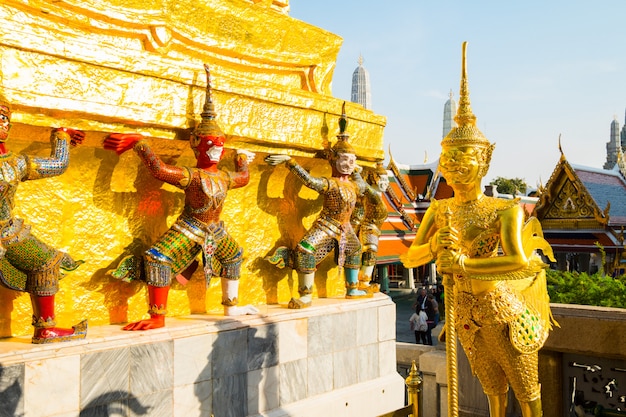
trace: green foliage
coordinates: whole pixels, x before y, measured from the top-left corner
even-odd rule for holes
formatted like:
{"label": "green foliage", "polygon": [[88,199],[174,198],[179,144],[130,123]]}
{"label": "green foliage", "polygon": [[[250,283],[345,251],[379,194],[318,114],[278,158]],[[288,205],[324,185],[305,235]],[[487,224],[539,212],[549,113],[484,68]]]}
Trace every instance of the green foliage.
{"label": "green foliage", "polygon": [[503,194],[525,194],[528,187],[524,180],[519,178],[514,178],[510,179],[501,177],[498,177],[491,181],[490,185],[496,186],[496,192]]}
{"label": "green foliage", "polygon": [[609,307],[626,308],[626,276],[620,276],[615,278],[598,273],[591,275],[584,273],[560,271],[548,270],[547,274],[548,292],[550,296],[550,301],[554,303],[572,304]]}

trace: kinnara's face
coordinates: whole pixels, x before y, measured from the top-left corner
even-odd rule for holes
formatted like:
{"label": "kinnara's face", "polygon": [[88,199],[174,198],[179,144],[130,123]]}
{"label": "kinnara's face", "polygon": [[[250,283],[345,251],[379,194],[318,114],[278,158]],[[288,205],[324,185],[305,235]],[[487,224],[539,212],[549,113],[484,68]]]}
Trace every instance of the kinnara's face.
{"label": "kinnara's face", "polygon": [[220,161],[224,151],[225,138],[222,136],[203,136],[199,138],[199,143],[195,150],[196,152],[197,166],[202,168],[217,164]]}
{"label": "kinnara's face", "polygon": [[335,167],[338,173],[342,175],[350,175],[354,171],[356,164],[356,155],[351,153],[339,153],[335,162]]}
{"label": "kinnara's face", "polygon": [[479,152],[475,147],[467,146],[444,146],[440,157],[439,166],[442,174],[446,181],[449,185],[460,184],[470,184],[480,180],[479,174],[480,170]]}
{"label": "kinnara's face", "polygon": [[8,107],[0,104],[0,142],[4,142],[7,140],[9,131],[11,127],[10,119],[11,115],[10,111]]}

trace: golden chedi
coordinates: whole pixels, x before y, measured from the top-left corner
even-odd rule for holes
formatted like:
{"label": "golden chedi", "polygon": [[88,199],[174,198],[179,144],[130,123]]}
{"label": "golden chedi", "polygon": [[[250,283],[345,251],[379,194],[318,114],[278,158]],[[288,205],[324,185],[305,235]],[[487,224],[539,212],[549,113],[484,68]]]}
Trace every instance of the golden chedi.
{"label": "golden chedi", "polygon": [[[258,155],[249,166],[249,184],[230,191],[220,216],[239,245],[246,250],[241,264],[238,299],[253,304],[286,303],[296,291],[287,273],[268,266],[264,258],[280,245],[294,246],[322,208],[316,193],[297,183],[286,170],[273,170],[262,161],[270,153],[288,154],[315,176],[330,175],[327,162],[314,158],[338,132],[329,121],[339,116],[341,101],[331,96],[331,84],[335,62],[341,43],[340,37],[288,16],[288,3],[245,0],[175,0],[136,1],[106,0],[29,1],[7,0],[0,3],[0,90],[12,105],[11,151],[37,156],[49,156],[51,129],[62,126],[86,132],[82,146],[70,150],[71,163],[64,175],[21,184],[15,199],[15,216],[27,219],[41,240],[86,262],[64,279],[56,296],[57,323],[64,328],[86,317],[91,326],[139,321],[146,317],[146,288],[141,282],[119,282],[109,275],[126,255],[142,253],[174,224],[184,207],[184,194],[175,187],[154,179],[134,152],[119,154],[102,149],[103,140],[111,133],[137,133],[165,163],[176,166],[195,166],[195,156],[189,145],[190,134],[200,122],[205,96],[204,62],[210,64],[214,81],[213,96],[227,147],[219,167],[234,171],[236,150],[250,150]],[[168,295],[168,317],[206,312],[224,314],[219,280],[213,280],[207,292],[201,270],[185,285],[174,279]],[[372,166],[383,157],[382,140],[385,118],[352,103],[345,104],[351,117],[352,145],[361,164]],[[0,286],[0,336],[27,335],[32,331],[30,298]],[[329,261],[319,267],[326,285],[319,287],[314,295],[343,296],[346,289],[336,267]],[[304,202],[291,206],[286,200]]]}

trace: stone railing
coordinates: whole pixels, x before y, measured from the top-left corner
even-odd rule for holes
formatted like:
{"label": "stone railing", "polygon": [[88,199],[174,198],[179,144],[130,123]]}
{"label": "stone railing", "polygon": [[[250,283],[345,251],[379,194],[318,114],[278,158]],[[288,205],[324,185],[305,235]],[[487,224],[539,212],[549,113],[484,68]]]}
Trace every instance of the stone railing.
{"label": "stone railing", "polygon": [[[540,381],[542,385],[543,412],[545,417],[564,417],[570,408],[573,393],[580,410],[592,415],[595,408],[599,411],[625,409],[626,396],[626,309],[557,304],[552,304],[552,313],[560,326],[553,330],[540,353]],[[446,358],[443,346],[434,347],[407,343],[396,343],[398,372],[406,378],[412,360],[416,360],[423,379],[420,403],[421,415],[447,417],[447,402]],[[487,400],[476,378],[472,376],[465,354],[459,353],[460,414],[465,417],[485,417],[489,416]],[[520,415],[519,407],[511,392],[507,416]],[[587,405],[583,406],[583,399]]]}

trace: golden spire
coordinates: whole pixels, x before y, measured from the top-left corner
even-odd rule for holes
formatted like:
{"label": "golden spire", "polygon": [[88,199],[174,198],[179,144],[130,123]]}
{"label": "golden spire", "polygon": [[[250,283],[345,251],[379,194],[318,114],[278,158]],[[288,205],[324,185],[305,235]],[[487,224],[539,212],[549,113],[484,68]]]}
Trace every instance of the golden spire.
{"label": "golden spire", "polygon": [[208,136],[223,137],[224,135],[216,120],[216,114],[212,96],[212,91],[210,70],[208,65],[204,63],[204,67],[207,81],[205,93],[205,101],[201,115],[201,121],[195,128],[190,137],[190,144],[193,149],[199,145],[199,137],[204,136]]}
{"label": "golden spire", "polygon": [[467,74],[466,52],[467,48],[467,42],[463,42],[462,47],[462,69],[458,108],[455,120],[459,126],[470,125],[475,126],[476,118],[472,111],[470,101]]}
{"label": "golden spire", "polygon": [[467,42],[463,42],[462,57],[462,69],[459,98],[457,112],[454,119],[458,126],[452,128],[443,140],[441,144],[451,146],[470,146],[493,147],[490,143],[476,126],[476,117],[473,113],[471,107],[467,75],[466,56]]}
{"label": "golden spire", "polygon": [[342,105],[341,115],[338,122],[339,128],[339,133],[337,136],[337,141],[333,147],[332,152],[335,156],[340,153],[349,153],[356,154],[355,150],[348,141],[349,139],[349,134],[346,132],[348,123],[348,119],[346,114],[345,105],[345,100]]}

